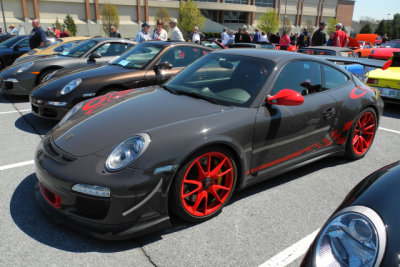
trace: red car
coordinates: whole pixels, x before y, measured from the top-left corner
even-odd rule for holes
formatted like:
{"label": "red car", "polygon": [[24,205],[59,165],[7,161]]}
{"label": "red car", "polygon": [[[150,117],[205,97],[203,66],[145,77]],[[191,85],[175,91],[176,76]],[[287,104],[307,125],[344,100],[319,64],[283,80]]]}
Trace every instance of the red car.
{"label": "red car", "polygon": [[378,59],[382,59],[387,60],[391,57],[393,56],[393,52],[399,52],[400,50],[400,39],[394,39],[396,40],[392,40],[386,43],[386,46],[383,48],[376,48],[372,50],[369,56],[369,58]]}

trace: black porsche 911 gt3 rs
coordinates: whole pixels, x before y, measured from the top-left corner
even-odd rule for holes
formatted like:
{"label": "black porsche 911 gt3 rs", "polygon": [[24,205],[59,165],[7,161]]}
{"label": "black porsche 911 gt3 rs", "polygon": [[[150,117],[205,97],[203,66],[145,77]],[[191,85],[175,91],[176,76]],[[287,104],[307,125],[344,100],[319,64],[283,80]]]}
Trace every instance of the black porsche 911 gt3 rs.
{"label": "black porsche 911 gt3 rs", "polygon": [[[383,103],[376,90],[367,86],[347,71],[321,58],[297,53],[242,49],[215,52],[202,57],[164,85],[110,93],[77,104],[39,144],[35,157],[38,181],[36,196],[42,208],[56,218],[100,238],[111,239],[129,238],[170,226],[169,213],[172,212],[187,221],[200,222],[218,214],[231,198],[233,192],[327,156],[345,155],[351,159],[361,159],[371,147],[383,108]],[[376,67],[382,67],[383,63],[368,62]],[[362,59],[354,59],[355,63],[361,63]]]}

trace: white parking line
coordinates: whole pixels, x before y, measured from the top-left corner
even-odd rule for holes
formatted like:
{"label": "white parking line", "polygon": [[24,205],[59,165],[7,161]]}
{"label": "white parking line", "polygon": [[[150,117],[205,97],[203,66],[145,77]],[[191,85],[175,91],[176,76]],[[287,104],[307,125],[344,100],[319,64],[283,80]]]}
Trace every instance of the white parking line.
{"label": "white parking line", "polygon": [[400,134],[400,131],[393,130],[381,127],[378,128],[381,130],[382,130],[394,133],[399,134]]}
{"label": "white parking line", "polygon": [[288,265],[306,253],[310,245],[318,233],[320,229],[315,230],[315,231],[299,241],[293,245],[284,250],[267,261],[260,265],[260,267],[273,267],[286,266]]}
{"label": "white parking line", "polygon": [[29,160],[31,161],[28,161],[12,164],[1,166],[0,167],[0,171],[10,169],[19,167],[29,165],[34,164],[34,160]]}
{"label": "white parking line", "polygon": [[22,112],[31,111],[31,109],[24,109],[22,110],[16,110],[12,111],[0,112],[0,115],[13,113]]}

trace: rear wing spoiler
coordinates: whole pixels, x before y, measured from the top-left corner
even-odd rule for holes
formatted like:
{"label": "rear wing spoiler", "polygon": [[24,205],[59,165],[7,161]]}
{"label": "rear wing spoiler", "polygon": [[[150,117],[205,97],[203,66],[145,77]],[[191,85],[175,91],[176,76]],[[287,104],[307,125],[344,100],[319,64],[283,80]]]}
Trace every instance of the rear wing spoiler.
{"label": "rear wing spoiler", "polygon": [[390,66],[391,62],[387,61],[373,59],[365,58],[352,58],[348,57],[328,56],[318,56],[318,57],[335,63],[336,62],[341,62],[345,64],[359,64],[364,66],[365,67],[369,67],[386,69]]}

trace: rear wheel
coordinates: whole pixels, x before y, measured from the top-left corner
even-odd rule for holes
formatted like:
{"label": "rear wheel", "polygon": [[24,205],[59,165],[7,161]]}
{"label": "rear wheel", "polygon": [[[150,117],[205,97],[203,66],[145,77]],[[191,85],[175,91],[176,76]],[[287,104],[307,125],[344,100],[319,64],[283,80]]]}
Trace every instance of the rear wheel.
{"label": "rear wheel", "polygon": [[237,167],[230,152],[226,149],[220,148],[209,148],[195,153],[182,167],[178,172],[173,183],[171,194],[171,208],[174,213],[186,221],[199,222],[209,219],[219,213],[232,196],[235,187],[237,176]]}
{"label": "rear wheel", "polygon": [[352,159],[358,159],[363,157],[367,153],[371,146],[375,136],[376,132],[377,125],[377,121],[376,112],[371,108],[367,108],[362,111],[353,122],[346,145],[346,156]]}

